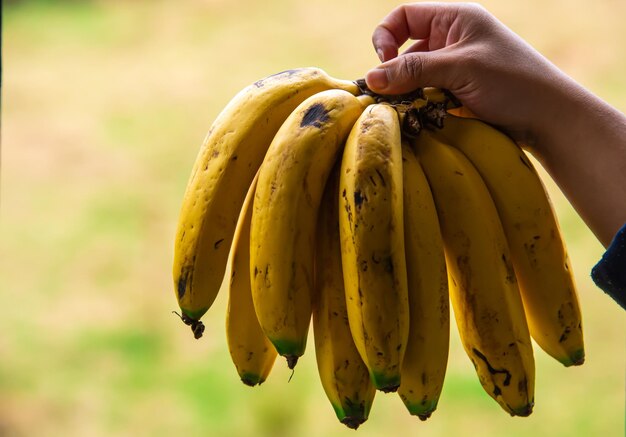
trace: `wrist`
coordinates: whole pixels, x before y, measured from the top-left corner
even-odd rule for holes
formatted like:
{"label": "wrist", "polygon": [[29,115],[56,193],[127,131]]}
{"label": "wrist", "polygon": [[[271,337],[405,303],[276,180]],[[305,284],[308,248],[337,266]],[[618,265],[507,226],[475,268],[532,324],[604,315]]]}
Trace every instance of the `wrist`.
{"label": "wrist", "polygon": [[541,94],[537,108],[532,110],[533,116],[530,121],[527,136],[527,145],[533,155],[543,163],[547,163],[567,152],[567,150],[579,135],[576,130],[580,128],[587,111],[586,106],[589,101],[589,93],[570,78],[560,73],[558,77],[550,79],[550,84],[542,87],[538,87],[536,92]]}
{"label": "wrist", "polygon": [[569,78],[568,82],[559,87],[549,111],[549,116],[537,131],[534,147],[530,150],[545,168],[592,231],[605,246],[610,242],[614,234],[626,221],[626,157],[626,116]]}

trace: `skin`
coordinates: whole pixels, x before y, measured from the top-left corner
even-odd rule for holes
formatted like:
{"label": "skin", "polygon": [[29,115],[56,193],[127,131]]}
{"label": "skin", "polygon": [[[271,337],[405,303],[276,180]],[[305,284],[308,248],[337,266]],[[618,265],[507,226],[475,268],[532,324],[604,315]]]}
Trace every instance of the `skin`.
{"label": "skin", "polygon": [[[501,128],[535,156],[548,172],[601,243],[607,248],[615,234],[626,222],[626,116],[569,77],[481,6],[468,3],[414,3],[400,6],[391,11],[375,29],[371,40],[382,64],[368,72],[366,76],[367,85],[375,92],[386,94],[406,93],[420,87],[431,86],[449,89],[466,107],[480,118]],[[416,41],[400,55],[397,49],[410,39]]]}

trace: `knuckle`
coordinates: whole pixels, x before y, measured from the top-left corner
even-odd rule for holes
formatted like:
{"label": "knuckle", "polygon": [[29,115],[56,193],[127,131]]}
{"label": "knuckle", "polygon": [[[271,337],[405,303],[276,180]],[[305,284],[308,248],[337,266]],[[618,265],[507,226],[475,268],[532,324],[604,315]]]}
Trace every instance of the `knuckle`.
{"label": "knuckle", "polygon": [[423,57],[406,55],[401,57],[399,72],[402,78],[422,78],[424,71],[424,60],[421,58]]}
{"label": "knuckle", "polygon": [[469,3],[464,3],[461,7],[465,9],[468,13],[478,16],[482,16],[488,13],[484,6],[479,3],[475,2],[467,2]]}
{"label": "knuckle", "polygon": [[493,15],[482,5],[478,3],[469,3],[461,5],[461,8],[464,8],[467,15],[469,17],[478,25],[483,26],[490,26],[493,19]]}

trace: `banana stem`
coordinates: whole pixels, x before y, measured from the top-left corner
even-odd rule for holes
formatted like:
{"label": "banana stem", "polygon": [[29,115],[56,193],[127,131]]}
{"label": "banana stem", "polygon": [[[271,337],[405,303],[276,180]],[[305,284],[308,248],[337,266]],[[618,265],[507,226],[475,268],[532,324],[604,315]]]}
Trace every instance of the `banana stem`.
{"label": "banana stem", "polygon": [[408,93],[396,95],[387,95],[376,93],[368,87],[364,78],[361,78],[354,81],[362,94],[369,95],[373,97],[378,103],[383,102],[396,106],[404,106],[411,105],[417,100],[432,101],[436,103],[444,103],[446,109],[457,108],[463,106],[459,99],[453,93],[446,89],[442,88],[418,88]]}
{"label": "banana stem", "polygon": [[426,88],[418,88],[412,92],[398,95],[384,95],[373,92],[367,85],[364,79],[358,79],[353,82],[357,85],[362,95],[368,95],[374,98],[377,103],[385,103],[394,107],[401,117],[402,123],[402,132],[404,136],[415,139],[423,128],[434,127],[441,129],[443,125],[448,109],[457,108],[463,105],[448,89]]}
{"label": "banana stem", "polygon": [[425,99],[423,88],[419,88],[409,93],[397,95],[386,95],[375,93],[368,87],[364,78],[355,80],[355,83],[361,92],[363,94],[370,95],[375,99],[377,103],[385,102],[395,106],[398,105],[410,105],[416,100],[421,99]]}

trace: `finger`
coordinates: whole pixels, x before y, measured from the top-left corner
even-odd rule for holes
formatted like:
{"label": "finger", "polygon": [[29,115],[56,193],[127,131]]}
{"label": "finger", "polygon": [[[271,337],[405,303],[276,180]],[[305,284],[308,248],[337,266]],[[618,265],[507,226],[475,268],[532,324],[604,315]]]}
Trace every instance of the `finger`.
{"label": "finger", "polygon": [[[396,57],[398,53],[398,48],[409,39],[429,39],[433,33],[438,35],[447,33],[448,28],[458,13],[459,6],[454,4],[438,3],[413,3],[415,4],[402,5],[392,10],[375,29],[372,36],[372,42],[376,51],[383,62]],[[435,29],[432,24],[436,24]]]}
{"label": "finger", "polygon": [[398,49],[404,41],[399,43],[396,39],[395,35],[381,23],[375,30],[372,36],[372,42],[379,58],[382,63],[396,57],[398,54]]}
{"label": "finger", "polygon": [[378,67],[368,72],[365,77],[367,85],[372,91],[382,94],[404,94],[421,87],[433,87],[446,88],[452,90],[456,89],[457,79],[456,75],[458,60],[445,49],[433,52],[418,52],[406,54],[395,58],[382,64]]}

